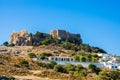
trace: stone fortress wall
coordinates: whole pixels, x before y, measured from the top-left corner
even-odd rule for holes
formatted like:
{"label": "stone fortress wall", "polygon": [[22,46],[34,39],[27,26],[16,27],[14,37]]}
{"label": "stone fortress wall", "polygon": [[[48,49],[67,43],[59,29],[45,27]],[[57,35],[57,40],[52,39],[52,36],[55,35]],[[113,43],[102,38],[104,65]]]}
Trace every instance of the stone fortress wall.
{"label": "stone fortress wall", "polygon": [[76,34],[70,33],[64,30],[52,30],[50,33],[50,34],[53,38],[57,38],[65,40],[65,39],[70,38],[74,38],[79,40],[80,38],[80,34]]}
{"label": "stone fortress wall", "polygon": [[[27,30],[24,30],[20,32],[13,32],[10,36],[10,43],[12,43],[16,45],[17,46],[31,46],[31,40],[33,40],[39,42],[39,43],[43,41],[45,38],[37,38],[33,36],[31,38],[30,34],[28,34]],[[64,30],[51,30],[50,34],[42,33],[44,37],[50,37],[50,36],[54,38],[58,38],[62,40],[66,40],[68,38],[72,38],[73,39],[74,38],[80,40],[80,34],[73,34],[68,32]]]}

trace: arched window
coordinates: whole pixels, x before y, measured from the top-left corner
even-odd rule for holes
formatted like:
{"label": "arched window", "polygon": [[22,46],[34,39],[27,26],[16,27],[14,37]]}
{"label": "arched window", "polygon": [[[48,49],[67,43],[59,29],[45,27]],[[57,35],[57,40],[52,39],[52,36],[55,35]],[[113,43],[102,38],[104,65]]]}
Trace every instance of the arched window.
{"label": "arched window", "polygon": [[59,59],[55,58],[56,61]]}
{"label": "arched window", "polygon": [[73,61],[73,59],[70,60]]}
{"label": "arched window", "polygon": [[70,61],[68,57],[67,60],[68,61]]}
{"label": "arched window", "polygon": [[63,61],[63,58],[60,60]]}

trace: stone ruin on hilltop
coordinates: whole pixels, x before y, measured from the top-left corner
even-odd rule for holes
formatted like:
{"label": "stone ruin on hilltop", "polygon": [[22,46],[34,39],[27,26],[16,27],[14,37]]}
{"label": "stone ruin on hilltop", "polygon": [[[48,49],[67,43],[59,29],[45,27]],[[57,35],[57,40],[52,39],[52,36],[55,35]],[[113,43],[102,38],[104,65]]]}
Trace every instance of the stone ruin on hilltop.
{"label": "stone ruin on hilltop", "polygon": [[13,32],[10,37],[10,43],[12,43],[16,45],[17,46],[25,46],[30,45],[30,42],[31,38],[27,31],[28,30],[24,30],[20,32]]}
{"label": "stone ruin on hilltop", "polygon": [[55,38],[57,38],[62,40],[63,41],[64,41],[69,38],[70,39],[74,39],[81,40],[81,38],[80,34],[73,34],[68,32],[64,30],[51,30],[50,34],[42,33],[39,34],[43,35],[38,37],[38,35],[36,38],[35,34],[30,35],[32,34],[28,34],[27,30],[24,30],[20,32],[13,32],[10,36],[10,43],[12,43],[16,46],[27,46],[40,45],[44,39],[45,40],[47,38],[52,38],[50,37]]}

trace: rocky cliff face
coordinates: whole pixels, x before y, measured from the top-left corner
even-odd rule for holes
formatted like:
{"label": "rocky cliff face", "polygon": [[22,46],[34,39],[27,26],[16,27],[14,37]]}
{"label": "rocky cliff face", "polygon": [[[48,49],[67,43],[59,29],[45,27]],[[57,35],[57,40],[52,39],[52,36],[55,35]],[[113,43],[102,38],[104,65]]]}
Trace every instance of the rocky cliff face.
{"label": "rocky cliff face", "polygon": [[31,37],[28,35],[27,30],[24,30],[20,32],[13,32],[10,37],[10,43],[12,43],[16,45],[17,46],[30,46]]}

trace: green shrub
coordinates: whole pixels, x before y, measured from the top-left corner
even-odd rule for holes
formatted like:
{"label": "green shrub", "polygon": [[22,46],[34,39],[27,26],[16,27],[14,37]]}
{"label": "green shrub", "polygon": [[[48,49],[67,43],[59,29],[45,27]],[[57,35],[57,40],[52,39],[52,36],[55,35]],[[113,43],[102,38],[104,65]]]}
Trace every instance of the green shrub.
{"label": "green shrub", "polygon": [[51,43],[51,39],[47,38],[43,41],[42,40],[42,45],[47,45]]}
{"label": "green shrub", "polygon": [[35,53],[29,52],[28,55],[30,58],[35,58],[36,57]]}
{"label": "green shrub", "polygon": [[87,72],[83,70],[79,72],[81,77],[82,75],[83,77],[87,76]]}
{"label": "green shrub", "polygon": [[41,53],[43,54],[40,54],[48,57],[53,55],[50,53]]}
{"label": "green shrub", "polygon": [[79,56],[77,55],[74,56],[75,61],[80,61]]}
{"label": "green shrub", "polygon": [[58,72],[62,72],[63,73],[67,71],[62,67],[64,66],[59,65],[55,65],[54,67],[54,71]]}
{"label": "green shrub", "polygon": [[116,70],[113,70],[108,72],[102,71],[99,73],[99,78],[102,80],[119,80],[120,78],[120,72]]}
{"label": "green shrub", "polygon": [[25,60],[21,60],[20,63],[21,66],[25,67],[29,67],[29,62]]}
{"label": "green shrub", "polygon": [[52,54],[50,53],[41,53],[38,57],[42,60],[43,60],[47,57],[52,56]]}
{"label": "green shrub", "polygon": [[79,65],[76,65],[75,71],[80,71],[80,70],[84,69],[82,65],[78,64]]}
{"label": "green shrub", "polygon": [[80,56],[80,61],[82,62],[86,62],[86,57],[82,56]]}
{"label": "green shrub", "polygon": [[8,76],[8,79],[11,80],[16,79],[12,76]]}
{"label": "green shrub", "polygon": [[37,65],[42,67],[46,67],[46,63],[36,61]]}
{"label": "green shrub", "polygon": [[66,70],[68,74],[70,71],[75,71],[75,65],[69,63],[65,65],[64,67]]}
{"label": "green shrub", "polygon": [[68,50],[70,50],[74,48],[74,44],[73,44],[69,42],[64,42],[62,45],[62,47]]}
{"label": "green shrub", "polygon": [[84,77],[88,75],[87,74],[86,72],[82,70],[83,71],[76,71],[74,72],[74,76],[80,76]]}
{"label": "green shrub", "polygon": [[53,69],[55,65],[56,65],[58,64],[54,61],[51,61],[50,63],[52,66]]}
{"label": "green shrub", "polygon": [[8,46],[9,44],[7,41],[3,43],[4,46]]}
{"label": "green shrub", "polygon": [[91,71],[97,74],[100,74],[98,73],[102,70],[101,69],[96,67],[95,65],[91,64],[88,66]]}
{"label": "green shrub", "polygon": [[42,54],[40,54],[39,57],[42,61],[43,60],[45,59],[45,56]]}
{"label": "green shrub", "polygon": [[50,63],[46,63],[46,64],[45,68],[48,69],[53,69],[53,67]]}
{"label": "green shrub", "polygon": [[54,39],[54,40],[56,44],[60,44],[61,43],[61,39],[55,38]]}
{"label": "green shrub", "polygon": [[111,78],[110,78],[108,73],[107,72],[103,72],[103,71],[99,73],[99,79],[102,80],[111,80]]}

